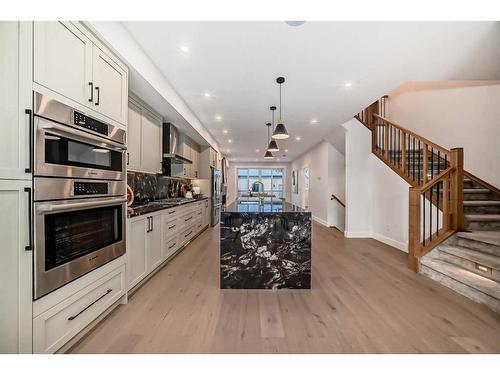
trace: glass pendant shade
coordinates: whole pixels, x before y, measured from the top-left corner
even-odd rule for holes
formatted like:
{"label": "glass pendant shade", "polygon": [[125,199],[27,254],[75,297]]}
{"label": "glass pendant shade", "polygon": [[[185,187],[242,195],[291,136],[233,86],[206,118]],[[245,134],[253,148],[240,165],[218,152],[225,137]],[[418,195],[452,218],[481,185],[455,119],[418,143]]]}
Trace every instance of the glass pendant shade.
{"label": "glass pendant shade", "polygon": [[276,127],[272,135],[272,138],[275,139],[285,139],[289,138],[289,136],[286,128],[284,124],[280,123],[276,126]]}
{"label": "glass pendant shade", "polygon": [[274,157],[272,153],[270,151],[266,151],[265,156],[264,154],[264,159],[272,159]]}
{"label": "glass pendant shade", "polygon": [[267,151],[273,152],[274,151],[279,151],[279,148],[275,140],[271,140],[271,141],[268,146]]}

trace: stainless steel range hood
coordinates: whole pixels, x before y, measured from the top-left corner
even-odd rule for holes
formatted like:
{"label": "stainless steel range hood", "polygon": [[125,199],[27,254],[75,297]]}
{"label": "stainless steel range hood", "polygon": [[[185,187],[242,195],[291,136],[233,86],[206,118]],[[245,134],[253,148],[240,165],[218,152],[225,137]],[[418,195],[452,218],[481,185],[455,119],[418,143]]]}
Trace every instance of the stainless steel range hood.
{"label": "stainless steel range hood", "polygon": [[179,143],[179,136],[177,128],[173,124],[169,123],[163,123],[163,161],[164,165],[167,164],[192,164],[192,161],[186,158],[179,154],[180,151],[178,141]]}

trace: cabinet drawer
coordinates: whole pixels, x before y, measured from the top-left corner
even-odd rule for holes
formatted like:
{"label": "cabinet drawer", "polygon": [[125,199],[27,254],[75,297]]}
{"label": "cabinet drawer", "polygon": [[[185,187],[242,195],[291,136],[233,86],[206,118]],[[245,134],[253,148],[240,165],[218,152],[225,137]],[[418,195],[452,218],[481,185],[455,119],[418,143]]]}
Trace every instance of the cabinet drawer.
{"label": "cabinet drawer", "polygon": [[179,224],[178,224],[180,228],[185,228],[192,225],[195,220],[196,216],[195,213],[191,212],[189,212],[180,217],[179,222]]}
{"label": "cabinet drawer", "polygon": [[125,264],[119,267],[100,279],[84,288],[38,316],[33,321],[33,345],[34,353],[54,353],[95,319],[122,296],[125,291]]}
{"label": "cabinet drawer", "polygon": [[200,218],[196,220],[194,226],[195,232],[196,234],[200,232],[202,230],[203,226],[203,220]]}
{"label": "cabinet drawer", "polygon": [[185,244],[187,242],[196,234],[195,229],[193,225],[190,226],[182,232],[180,233],[179,237],[179,241],[181,245]]}
{"label": "cabinet drawer", "polygon": [[173,253],[178,250],[181,244],[180,238],[176,236],[168,241],[164,242],[164,260],[168,259]]}
{"label": "cabinet drawer", "polygon": [[179,230],[178,219],[174,217],[173,217],[169,219],[171,220],[166,220],[164,217],[163,224],[163,239],[166,240],[170,239],[176,236]]}

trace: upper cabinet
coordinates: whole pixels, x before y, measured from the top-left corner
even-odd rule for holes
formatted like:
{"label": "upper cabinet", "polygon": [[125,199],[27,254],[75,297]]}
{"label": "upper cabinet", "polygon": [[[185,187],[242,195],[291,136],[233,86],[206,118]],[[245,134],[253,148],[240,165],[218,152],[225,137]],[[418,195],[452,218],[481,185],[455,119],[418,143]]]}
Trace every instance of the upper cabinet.
{"label": "upper cabinet", "polygon": [[32,23],[28,22],[0,21],[0,73],[0,179],[31,179],[30,153],[29,155],[30,141],[29,137],[31,117],[29,112],[32,107],[32,51],[31,47]]}
{"label": "upper cabinet", "polygon": [[34,23],[34,74],[33,81],[51,94],[57,94],[56,99],[63,101],[78,108],[83,106],[101,115],[105,116],[105,120],[112,120],[123,126],[127,126],[128,68],[116,58],[103,46],[80,24],[71,22],[41,21]]}
{"label": "upper cabinet", "polygon": [[198,167],[199,173],[198,171],[199,178],[204,179],[210,179],[211,173],[210,168],[218,168],[218,154],[216,150],[211,147],[206,147],[200,154],[198,163]]}
{"label": "upper cabinet", "polygon": [[192,162],[191,164],[187,163],[186,164],[172,165],[172,176],[182,177],[190,179],[195,179],[199,178],[199,158],[200,160],[199,146],[196,142],[186,135],[182,134],[179,138],[179,153],[184,157]]}
{"label": "upper cabinet", "polygon": [[162,122],[161,117],[150,110],[144,104],[137,100],[131,99],[128,106],[128,125],[127,148],[127,169],[140,172],[157,173],[161,172],[162,167],[161,163],[162,159]]}

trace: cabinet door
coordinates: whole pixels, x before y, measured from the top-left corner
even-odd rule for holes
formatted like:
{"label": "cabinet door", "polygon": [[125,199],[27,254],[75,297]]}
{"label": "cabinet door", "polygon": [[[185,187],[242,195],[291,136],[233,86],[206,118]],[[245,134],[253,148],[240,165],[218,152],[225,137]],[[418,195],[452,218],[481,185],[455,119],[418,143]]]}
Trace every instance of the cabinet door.
{"label": "cabinet door", "polygon": [[148,273],[152,271],[162,263],[162,243],[161,214],[151,216],[150,223],[151,227],[148,233],[147,238],[147,247]]}
{"label": "cabinet door", "polygon": [[32,82],[31,68],[32,64],[31,47],[31,22],[15,22],[1,21],[0,27],[0,74],[0,178],[11,179],[31,179],[29,155],[29,147],[30,117],[24,110],[32,108],[32,97],[31,86]]}
{"label": "cabinet door", "polygon": [[158,173],[161,169],[161,121],[149,115],[147,112],[143,111],[142,122],[142,166],[141,170],[145,172]]}
{"label": "cabinet door", "polygon": [[140,219],[128,220],[127,241],[127,277],[129,290],[145,277],[147,274],[146,237],[147,225],[147,221],[145,217],[141,217]]}
{"label": "cabinet door", "polygon": [[25,249],[29,242],[30,219],[28,212],[28,193],[23,189],[31,187],[31,181],[12,181],[0,180],[0,212],[4,213],[0,218],[0,236],[1,240],[0,263],[0,295],[2,299],[0,305],[0,353],[32,353],[32,260],[33,252]]}
{"label": "cabinet door", "polygon": [[83,105],[91,107],[95,104],[91,101],[92,63],[93,44],[85,35],[69,22],[41,21],[34,23],[34,81],[58,93]]}
{"label": "cabinet door", "polygon": [[128,109],[128,116],[127,139],[127,163],[128,169],[136,170],[140,171],[142,163],[141,147],[142,141],[142,118],[141,109],[134,104],[129,102]]}
{"label": "cabinet door", "polygon": [[127,71],[98,47],[93,45],[93,61],[94,109],[104,115],[125,125],[127,124],[128,80],[128,76]]}

